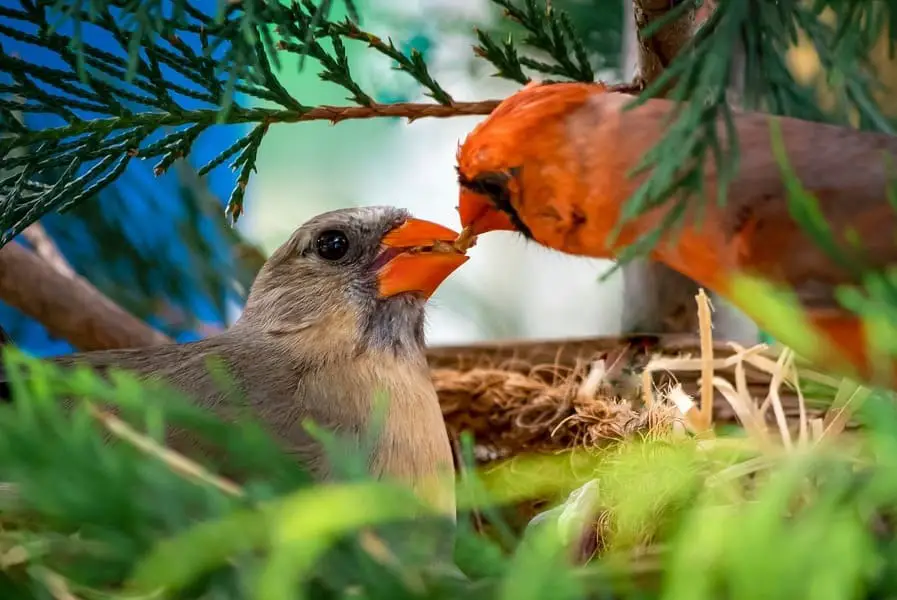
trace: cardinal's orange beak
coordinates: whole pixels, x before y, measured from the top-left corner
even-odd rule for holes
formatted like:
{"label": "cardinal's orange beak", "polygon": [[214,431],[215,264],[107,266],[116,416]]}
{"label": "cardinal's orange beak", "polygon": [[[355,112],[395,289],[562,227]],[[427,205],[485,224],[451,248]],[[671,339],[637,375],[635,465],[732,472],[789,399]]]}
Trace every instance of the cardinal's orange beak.
{"label": "cardinal's orange beak", "polygon": [[462,188],[460,193],[458,209],[462,226],[470,230],[473,235],[478,235],[491,231],[502,230],[517,231],[507,214],[495,207],[493,203],[485,196]]}
{"label": "cardinal's orange beak", "polygon": [[411,218],[391,231],[382,239],[382,244],[385,248],[377,260],[379,267],[377,272],[379,293],[384,298],[403,293],[417,293],[428,299],[448,276],[469,259],[467,256],[455,248],[453,244],[458,237],[458,233],[441,225],[429,221]]}

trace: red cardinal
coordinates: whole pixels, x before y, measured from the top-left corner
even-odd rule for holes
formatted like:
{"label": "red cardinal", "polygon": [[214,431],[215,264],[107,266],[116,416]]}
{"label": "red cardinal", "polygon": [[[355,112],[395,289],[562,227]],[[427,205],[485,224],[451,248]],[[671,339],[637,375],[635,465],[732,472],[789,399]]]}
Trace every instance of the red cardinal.
{"label": "red cardinal", "polygon": [[[494,230],[514,230],[541,244],[569,254],[609,258],[658,224],[670,208],[664,205],[626,224],[612,245],[607,242],[624,205],[648,174],[630,177],[629,173],[662,137],[675,102],[656,98],[624,113],[633,96],[612,92],[602,84],[567,83],[527,86],[501,103],[466,139],[457,154],[460,189],[459,213],[467,234],[480,234]],[[838,372],[889,385],[897,384],[897,364],[889,359],[883,372],[872,369],[863,322],[836,301],[836,287],[860,282],[854,272],[842,268],[806,234],[790,214],[781,168],[772,153],[769,114],[742,112],[734,116],[740,147],[740,169],[729,187],[724,208],[709,200],[700,222],[692,209],[686,216],[686,225],[676,236],[660,242],[651,256],[729,299],[774,336],[806,358]],[[789,118],[778,119],[789,162],[806,189],[814,195],[836,238],[861,240],[863,248],[843,248],[866,267],[879,270],[897,262],[897,215],[888,201],[885,152],[897,154],[897,137]],[[791,321],[774,318],[734,292],[734,277],[746,275],[793,290],[812,327],[813,336],[797,335]],[[703,184],[709,199],[716,198],[717,184],[714,162],[707,161]]]}

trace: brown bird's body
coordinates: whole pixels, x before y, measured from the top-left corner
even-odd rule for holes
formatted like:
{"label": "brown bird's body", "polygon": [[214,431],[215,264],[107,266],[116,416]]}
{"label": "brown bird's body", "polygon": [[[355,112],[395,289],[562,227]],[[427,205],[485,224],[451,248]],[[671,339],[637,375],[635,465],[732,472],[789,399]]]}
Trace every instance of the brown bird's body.
{"label": "brown bird's body", "polygon": [[[224,333],[193,343],[80,353],[50,359],[61,365],[86,364],[99,371],[124,368],[168,383],[225,418],[238,400],[249,408],[278,440],[320,480],[330,477],[330,469],[317,442],[302,427],[307,418],[325,429],[357,439],[368,431],[376,398],[382,396],[388,403],[382,431],[369,460],[373,475],[407,482],[440,509],[454,516],[453,456],[424,353],[424,305],[429,294],[467,258],[460,253],[431,251],[435,242],[450,242],[457,234],[433,223],[410,218],[406,212],[384,206],[328,212],[307,222],[267,261],[254,283],[241,318]],[[211,358],[221,361],[236,386],[234,399],[208,367]],[[173,431],[169,441],[174,448],[188,454],[197,451],[196,440],[182,431]]]}
{"label": "brown bird's body", "polygon": [[[656,226],[670,209],[663,206],[627,224],[612,247],[607,241],[626,203],[648,174],[630,177],[630,173],[664,134],[675,103],[657,98],[624,112],[632,96],[610,92],[598,84],[554,84],[528,87],[507,99],[467,137],[458,154],[461,223],[475,234],[497,229],[516,230],[543,245],[571,254],[608,258]],[[835,292],[838,285],[859,283],[855,274],[841,267],[803,231],[790,214],[782,171],[772,152],[769,115],[741,112],[734,117],[740,148],[740,168],[727,190],[727,202],[721,208],[711,199],[700,219],[693,208],[686,217],[686,226],[658,245],[651,256],[735,302],[776,337],[811,359],[852,375],[873,378],[862,321],[838,303]],[[814,197],[844,250],[866,268],[879,270],[897,263],[897,213],[887,200],[888,179],[886,154],[897,155],[896,137],[795,119],[779,118],[788,160],[802,184]],[[782,285],[794,292],[822,343],[790,338],[788,323],[770,322],[767,315],[732,295],[735,278],[745,275]],[[712,160],[705,167],[703,185],[709,199],[717,197],[717,175]],[[876,378],[887,383],[897,382],[897,371],[892,367]],[[863,245],[859,250],[844,242],[855,238]]]}

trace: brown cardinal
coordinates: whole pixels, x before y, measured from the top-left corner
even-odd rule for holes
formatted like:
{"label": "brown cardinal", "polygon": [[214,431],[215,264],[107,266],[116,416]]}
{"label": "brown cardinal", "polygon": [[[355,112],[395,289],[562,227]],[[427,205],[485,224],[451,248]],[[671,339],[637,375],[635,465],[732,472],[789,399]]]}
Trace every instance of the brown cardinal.
{"label": "brown cardinal", "polygon": [[[241,318],[225,332],[197,342],[89,352],[50,358],[59,365],[85,364],[101,372],[115,368],[165,380],[203,406],[226,415],[231,399],[219,380],[209,373],[207,358],[221,359],[244,400],[276,438],[320,479],[327,479],[330,469],[319,446],[302,426],[306,418],[321,427],[357,438],[366,433],[375,398],[385,393],[388,404],[382,430],[369,464],[373,474],[406,482],[438,508],[454,517],[453,455],[424,353],[424,311],[426,299],[468,258],[450,246],[457,233],[440,225],[411,217],[406,211],[390,207],[368,207],[327,212],[306,222],[267,260],[253,283]],[[188,454],[197,450],[197,441],[182,431],[174,431],[169,441],[174,448]]]}
{"label": "brown cardinal", "polygon": [[[620,216],[621,209],[648,174],[630,176],[643,157],[662,138],[676,103],[657,98],[624,112],[634,97],[610,91],[602,84],[564,83],[528,86],[505,100],[467,136],[456,155],[460,187],[459,212],[467,236],[495,230],[514,230],[543,245],[571,254],[608,258],[654,228],[670,209],[663,205],[626,224],[612,244],[607,241]],[[701,220],[692,207],[686,214],[686,226],[655,247],[651,256],[732,301],[779,340],[811,360],[842,373],[890,385],[897,385],[897,370],[890,358],[883,372],[873,368],[863,322],[841,306],[834,295],[839,285],[860,283],[855,271],[843,268],[813,241],[791,216],[781,169],[772,152],[769,115],[742,111],[734,116],[740,148],[740,168],[729,186],[725,207],[708,200]],[[869,270],[897,264],[897,217],[887,198],[886,153],[897,154],[897,137],[789,118],[778,118],[788,159],[800,182],[814,197],[837,239],[859,239],[863,248],[845,244],[842,250]],[[795,335],[791,323],[773,319],[733,288],[741,275],[791,289],[808,320],[813,337]],[[703,184],[708,199],[716,198],[717,178],[713,161],[706,161]]]}

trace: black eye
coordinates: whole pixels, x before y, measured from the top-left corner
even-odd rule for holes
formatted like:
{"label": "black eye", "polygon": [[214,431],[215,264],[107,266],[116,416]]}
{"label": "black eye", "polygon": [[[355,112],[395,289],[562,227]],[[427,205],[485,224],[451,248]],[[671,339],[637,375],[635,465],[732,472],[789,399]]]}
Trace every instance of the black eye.
{"label": "black eye", "polygon": [[482,194],[490,198],[496,205],[500,205],[509,202],[509,192],[508,187],[509,175],[502,173],[485,173],[463,184],[476,193]]}
{"label": "black eye", "polygon": [[486,180],[479,183],[480,188],[483,193],[493,199],[497,199],[507,193],[507,189],[504,182],[501,182],[493,180]]}
{"label": "black eye", "polygon": [[317,238],[315,242],[315,248],[318,255],[322,258],[329,261],[334,261],[339,260],[345,256],[349,249],[349,241],[347,237],[343,232],[336,230],[329,230],[321,233]]}

